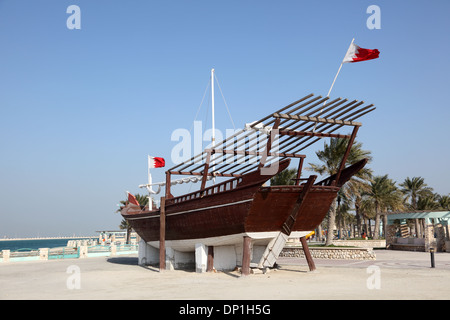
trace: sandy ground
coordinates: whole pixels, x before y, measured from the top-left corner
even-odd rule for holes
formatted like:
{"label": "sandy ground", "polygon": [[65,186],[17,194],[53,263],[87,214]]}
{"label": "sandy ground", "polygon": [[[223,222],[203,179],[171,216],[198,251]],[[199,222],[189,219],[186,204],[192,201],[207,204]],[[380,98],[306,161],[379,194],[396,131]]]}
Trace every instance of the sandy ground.
{"label": "sandy ground", "polygon": [[279,259],[280,268],[264,274],[255,274],[245,277],[236,272],[198,273],[187,270],[166,271],[162,272],[155,268],[137,266],[137,256],[104,257],[80,259],[0,263],[0,299],[22,300],[35,299],[53,300],[64,299],[99,299],[103,300],[116,299],[165,299],[176,300],[180,299],[199,300],[255,300],[340,299],[346,300],[361,299],[450,299],[450,253],[435,253],[436,268],[430,268],[430,253],[378,250],[376,261],[340,260],[336,261],[315,259],[317,270],[311,273],[303,259]]}

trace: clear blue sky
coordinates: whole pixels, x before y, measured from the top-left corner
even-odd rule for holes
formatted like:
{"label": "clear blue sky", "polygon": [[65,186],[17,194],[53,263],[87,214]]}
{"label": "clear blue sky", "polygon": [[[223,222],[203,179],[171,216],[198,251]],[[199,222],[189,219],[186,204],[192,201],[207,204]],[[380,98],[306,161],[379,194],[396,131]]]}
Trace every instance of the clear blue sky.
{"label": "clear blue sky", "polygon": [[[210,69],[214,68],[236,126],[253,121],[309,93],[326,94],[352,38],[362,47],[381,50],[380,59],[344,65],[331,95],[367,101],[376,105],[377,110],[361,119],[363,125],[357,138],[373,155],[372,168],[377,175],[387,174],[398,183],[407,177],[420,176],[439,194],[448,194],[450,190],[448,126],[450,115],[447,96],[450,85],[449,1],[364,1],[360,0],[342,1],[146,1],[60,0],[32,1],[0,0],[0,201],[0,236],[18,236],[91,234],[100,229],[117,229],[121,216],[115,212],[118,201],[124,199],[124,191],[142,192],[138,185],[146,182],[147,154],[165,157],[170,167],[170,153],[176,142],[171,141],[171,133],[178,128],[190,129],[208,81]],[[69,30],[66,25],[68,5],[77,4],[81,10],[81,30]],[[375,4],[381,8],[381,30],[369,30],[366,25],[368,6]],[[217,127],[223,131],[231,125],[217,88]],[[163,169],[154,169],[154,180],[163,180]],[[198,119],[205,120],[206,104]]]}

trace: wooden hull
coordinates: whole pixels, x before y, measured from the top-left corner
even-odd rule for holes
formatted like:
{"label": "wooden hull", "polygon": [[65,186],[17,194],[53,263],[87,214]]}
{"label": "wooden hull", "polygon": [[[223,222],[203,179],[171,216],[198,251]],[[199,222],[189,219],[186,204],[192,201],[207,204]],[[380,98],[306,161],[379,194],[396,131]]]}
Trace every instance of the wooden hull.
{"label": "wooden hull", "polygon": [[[301,191],[303,186],[286,186],[284,187],[254,187],[244,193],[237,191],[193,201],[189,203],[170,205],[166,206],[166,240],[179,240],[222,236],[245,233],[280,231]],[[314,186],[305,200],[304,209],[300,210],[292,231],[305,231],[314,230],[323,219],[327,213],[331,203],[336,198],[338,187],[328,187]],[[147,242],[159,240],[159,220],[160,216],[159,210],[145,213],[124,216],[136,232]]]}
{"label": "wooden hull", "polygon": [[[166,205],[166,227],[165,240],[179,240],[222,236],[244,232],[245,230],[245,217],[251,206],[252,198],[251,190],[244,192],[237,191],[221,195],[220,194],[189,201],[179,204],[170,204]],[[124,216],[133,228],[146,242],[159,240],[160,214],[159,210],[140,214]],[[230,203],[230,197],[236,200]]]}
{"label": "wooden hull", "polygon": [[[245,222],[245,228],[247,232],[282,231],[282,225],[288,218],[291,213],[297,199],[302,191],[303,186],[278,186],[274,187],[263,187],[259,189],[255,196]],[[297,214],[296,221],[290,231],[310,231],[315,229],[321,222],[327,213],[334,198],[335,200],[339,187],[331,187],[313,186],[305,199],[303,200],[304,204]]]}
{"label": "wooden hull", "polygon": [[[293,213],[295,204],[302,192],[305,184],[298,186],[262,186],[264,182],[270,178],[254,172],[245,177],[237,188],[230,190],[208,195],[193,194],[186,198],[180,197],[166,200],[166,216],[165,241],[181,241],[211,238],[211,242],[220,237],[224,239],[238,235],[247,235],[254,238],[261,237],[265,234],[276,234],[283,231],[283,225]],[[291,232],[308,232],[314,230],[321,222],[327,213],[339,190],[341,185],[351,177],[350,171],[359,170],[365,163],[345,169],[344,180],[335,185],[313,185],[303,200],[299,210],[295,212],[296,217],[295,222],[290,229]],[[122,211],[122,215],[146,243],[159,241],[160,219],[160,210],[148,211],[128,205]],[[280,165],[280,171],[287,167],[289,162]]]}

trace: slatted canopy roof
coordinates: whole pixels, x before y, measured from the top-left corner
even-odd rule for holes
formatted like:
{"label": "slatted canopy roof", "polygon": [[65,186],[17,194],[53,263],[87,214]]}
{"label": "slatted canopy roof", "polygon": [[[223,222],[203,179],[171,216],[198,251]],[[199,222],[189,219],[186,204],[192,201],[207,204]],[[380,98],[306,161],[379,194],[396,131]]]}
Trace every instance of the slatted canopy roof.
{"label": "slatted canopy roof", "polygon": [[436,219],[435,223],[439,223],[447,225],[450,219],[450,211],[440,210],[441,211],[433,210],[420,210],[422,211],[399,212],[391,212],[387,214],[387,221],[389,226],[395,223],[395,220],[401,220],[405,221],[407,219],[426,219],[426,224],[431,224],[431,219]]}
{"label": "slatted canopy roof", "polygon": [[[167,173],[171,174],[234,177],[238,177],[248,172],[255,170],[260,166],[267,165],[288,158],[305,158],[300,152],[322,138],[329,137],[350,138],[351,135],[339,133],[339,129],[348,126],[355,128],[362,125],[355,120],[376,109],[372,104],[365,105],[364,101],[352,100],[337,98],[332,100],[328,97],[317,96],[310,94],[294,102],[259,120],[246,125],[244,129],[238,130],[235,134],[216,144],[211,148],[169,169]],[[268,145],[271,151],[267,154]],[[207,173],[203,172],[206,167]]]}

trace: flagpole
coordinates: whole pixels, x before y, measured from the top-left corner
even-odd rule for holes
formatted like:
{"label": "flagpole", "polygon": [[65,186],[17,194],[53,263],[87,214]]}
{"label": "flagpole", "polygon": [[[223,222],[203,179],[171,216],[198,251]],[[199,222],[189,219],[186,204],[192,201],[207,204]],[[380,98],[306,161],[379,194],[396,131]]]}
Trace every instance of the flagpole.
{"label": "flagpole", "polygon": [[[327,96],[328,98],[330,94],[337,78],[343,65],[343,62],[344,58],[341,63],[337,73],[328,92]],[[350,48],[352,44],[353,44],[355,39],[353,38],[351,43],[349,47]],[[344,57],[345,59],[345,56]]]}
{"label": "flagpole", "polygon": [[152,181],[152,177],[150,171],[150,162],[151,160],[149,155],[148,157],[148,183],[149,185],[147,189],[148,189],[149,194],[148,198],[149,204],[149,211],[152,211],[152,200],[151,195],[152,185],[151,187]]}
{"label": "flagpole", "polygon": [[[343,65],[343,63],[344,59],[343,59],[337,72],[335,76],[331,86],[328,92],[327,97],[328,98],[332,90],[336,80],[340,72]],[[326,103],[326,101],[325,101],[320,111],[319,116],[319,118],[321,114]],[[352,45],[355,39],[356,38],[353,38],[349,47],[349,49]],[[315,123],[313,131],[314,132],[316,128],[317,123]],[[344,57],[345,59],[345,56]]]}

